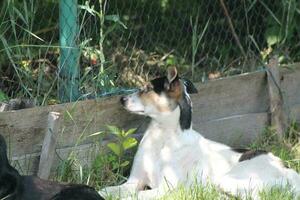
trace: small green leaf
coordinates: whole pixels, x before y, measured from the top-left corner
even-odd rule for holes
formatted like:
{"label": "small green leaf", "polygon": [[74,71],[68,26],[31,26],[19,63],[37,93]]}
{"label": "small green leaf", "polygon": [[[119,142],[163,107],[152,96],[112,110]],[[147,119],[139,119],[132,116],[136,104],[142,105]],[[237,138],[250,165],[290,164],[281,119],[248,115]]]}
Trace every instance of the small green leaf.
{"label": "small green leaf", "polygon": [[125,161],[119,165],[121,166],[119,167],[124,167],[128,166],[130,162],[129,161]]}
{"label": "small green leaf", "polygon": [[124,133],[124,135],[125,137],[130,135],[136,132],[137,129],[135,128],[131,128],[133,129],[130,129]]}
{"label": "small green leaf", "polygon": [[120,19],[119,15],[106,15],[105,18],[106,20],[116,22],[120,21]]}
{"label": "small green leaf", "polygon": [[119,145],[118,145],[115,143],[108,143],[107,145],[110,150],[114,152],[117,156],[120,156],[121,152]]}
{"label": "small green leaf", "polygon": [[120,135],[121,133],[121,131],[118,127],[114,126],[107,125],[107,127],[112,134],[116,135]]}
{"label": "small green leaf", "polygon": [[278,26],[273,26],[269,28],[266,31],[265,35],[267,42],[267,43],[269,47],[275,44],[277,44],[282,40],[282,36],[280,31],[280,27]]}
{"label": "small green leaf", "polygon": [[112,21],[119,24],[125,29],[127,29],[126,25],[121,21],[119,15],[106,15],[105,18],[105,20]]}
{"label": "small green leaf", "polygon": [[123,148],[126,150],[131,148],[137,145],[137,140],[134,138],[128,137],[130,138],[125,139],[122,144]]}

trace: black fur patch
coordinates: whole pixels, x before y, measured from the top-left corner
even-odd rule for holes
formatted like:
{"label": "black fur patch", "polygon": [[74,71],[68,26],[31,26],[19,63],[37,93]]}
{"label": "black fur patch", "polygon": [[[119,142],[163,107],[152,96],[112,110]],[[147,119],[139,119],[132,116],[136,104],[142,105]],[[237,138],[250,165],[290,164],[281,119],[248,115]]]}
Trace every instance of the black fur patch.
{"label": "black fur patch", "polygon": [[10,196],[10,197],[5,199],[10,200],[11,200],[16,198],[17,192],[20,188],[20,183],[19,185],[20,180],[20,176],[18,172],[12,167],[10,165],[7,158],[7,150],[6,143],[2,135],[0,135],[0,199]]}
{"label": "black fur patch", "polygon": [[77,200],[104,200],[94,189],[88,186],[82,185],[77,185],[64,189],[59,193],[49,200],[64,200],[68,199]]}
{"label": "black fur patch", "polygon": [[269,153],[268,152],[264,150],[257,150],[241,149],[232,149],[235,151],[239,153],[242,153],[241,157],[239,158],[239,162],[246,161],[244,160],[249,160],[255,157],[265,154]]}
{"label": "black fur patch", "polygon": [[37,177],[33,176],[21,176],[16,169],[11,166],[8,161],[7,154],[6,143],[2,135],[0,135],[0,199],[11,200],[47,200],[51,199],[60,200],[62,199],[67,200],[104,200],[93,188],[85,185],[63,184],[52,181],[43,180]]}
{"label": "black fur patch", "polygon": [[192,112],[191,101],[189,97],[183,94],[183,96],[181,100],[179,101],[180,111],[180,126],[182,130],[189,129],[191,127],[192,117]]}
{"label": "black fur patch", "polygon": [[184,84],[186,88],[188,94],[193,94],[198,93],[198,91],[196,87],[194,85],[189,79],[183,78],[182,79]]}
{"label": "black fur patch", "polygon": [[162,77],[151,80],[151,83],[153,87],[154,92],[158,93],[158,94],[162,93],[165,89],[165,85],[168,80],[167,79],[165,75],[164,77]]}

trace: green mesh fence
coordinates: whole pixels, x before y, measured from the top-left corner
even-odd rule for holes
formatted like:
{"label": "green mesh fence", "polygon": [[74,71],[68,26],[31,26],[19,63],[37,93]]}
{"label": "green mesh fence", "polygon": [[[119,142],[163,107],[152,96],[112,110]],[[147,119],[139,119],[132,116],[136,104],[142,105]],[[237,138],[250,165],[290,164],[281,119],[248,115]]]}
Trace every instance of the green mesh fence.
{"label": "green mesh fence", "polygon": [[[227,76],[260,69],[272,54],[278,54],[282,64],[299,61],[300,55],[299,33],[300,17],[300,0],[282,0],[274,1],[246,0],[236,1],[214,0],[210,1],[190,0],[185,1],[171,0],[96,0],[86,1],[78,0],[78,30],[76,37],[80,51],[79,56],[79,67],[78,88],[82,98],[93,96],[102,96],[120,91],[126,88],[134,88],[138,87],[151,78],[163,73],[168,66],[176,66],[183,75],[197,81],[201,81],[222,76]],[[0,16],[2,21],[0,26],[1,36],[0,49],[1,90],[10,96],[16,96],[23,95],[36,98],[42,105],[56,101],[58,94],[60,47],[59,36],[59,0],[47,0],[43,1],[31,0],[28,1],[6,1],[2,3]],[[65,18],[71,17],[66,14]]]}

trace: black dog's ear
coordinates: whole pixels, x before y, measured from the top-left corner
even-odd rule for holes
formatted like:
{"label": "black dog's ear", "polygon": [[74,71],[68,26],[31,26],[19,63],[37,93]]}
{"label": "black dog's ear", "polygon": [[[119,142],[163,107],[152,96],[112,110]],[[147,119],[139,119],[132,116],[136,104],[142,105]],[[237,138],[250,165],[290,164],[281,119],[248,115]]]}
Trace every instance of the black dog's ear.
{"label": "black dog's ear", "polygon": [[5,153],[7,149],[6,142],[3,136],[0,134],[0,147],[3,152],[5,151]]}
{"label": "black dog's ear", "polygon": [[6,143],[4,138],[0,133],[0,172],[1,174],[1,169],[4,165],[5,167],[7,163],[8,165],[7,152],[7,148]]}
{"label": "black dog's ear", "polygon": [[191,94],[198,93],[198,91],[195,86],[189,79],[183,78],[182,79],[184,84],[186,88],[188,94]]}

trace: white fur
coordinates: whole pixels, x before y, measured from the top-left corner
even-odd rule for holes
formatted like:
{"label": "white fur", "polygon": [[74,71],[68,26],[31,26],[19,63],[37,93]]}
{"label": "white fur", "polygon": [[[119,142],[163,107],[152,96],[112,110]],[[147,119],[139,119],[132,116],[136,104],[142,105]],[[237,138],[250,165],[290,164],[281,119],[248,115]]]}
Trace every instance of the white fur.
{"label": "white fur", "polygon": [[[99,192],[103,196],[111,195],[119,197],[122,199],[131,199],[133,195],[137,195],[137,199],[151,199],[159,197],[180,184],[188,186],[196,180],[203,184],[210,182],[216,185],[222,190],[231,194],[245,196],[251,193],[254,198],[258,200],[258,192],[265,187],[269,187],[277,185],[285,186],[288,182],[297,194],[300,195],[300,176],[295,171],[286,168],[282,165],[281,160],[270,153],[261,155],[246,161],[238,162],[241,154],[234,151],[229,147],[225,145],[206,139],[200,134],[192,129],[182,131],[179,125],[179,118],[180,110],[178,106],[173,112],[156,115],[152,115],[152,120],[140,144],[137,152],[135,156],[131,174],[127,181],[122,185],[105,188]],[[143,108],[136,99],[138,109],[132,104],[128,109],[133,111]],[[151,190],[143,190],[145,186],[151,187]]]}

